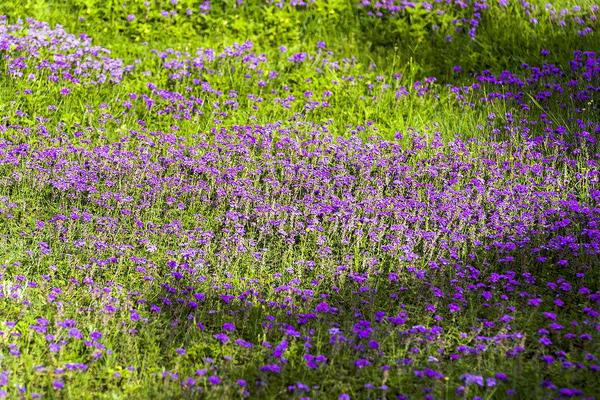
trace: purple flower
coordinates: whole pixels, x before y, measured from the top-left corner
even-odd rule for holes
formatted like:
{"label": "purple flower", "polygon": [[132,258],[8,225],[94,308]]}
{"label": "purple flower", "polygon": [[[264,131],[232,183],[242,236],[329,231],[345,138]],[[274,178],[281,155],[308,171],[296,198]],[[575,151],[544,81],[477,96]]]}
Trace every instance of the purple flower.
{"label": "purple flower", "polygon": [[373,331],[370,322],[365,320],[362,320],[353,325],[353,330],[355,334],[356,334],[358,338],[366,338],[370,337],[370,336]]}
{"label": "purple flower", "polygon": [[288,61],[295,63],[300,63],[304,62],[307,58],[307,53],[301,52],[293,55],[288,58]]}
{"label": "purple flower", "polygon": [[212,336],[214,337],[214,338],[223,344],[229,341],[230,339],[228,335],[224,333],[218,333]]}
{"label": "purple flower", "polygon": [[260,367],[260,370],[264,372],[270,372],[275,374],[279,374],[281,371],[281,366],[277,364],[268,364]]}
{"label": "purple flower", "polygon": [[460,311],[460,306],[454,303],[450,303],[448,306],[449,310],[451,313],[455,313],[459,311]]}
{"label": "purple flower", "polygon": [[239,338],[234,342],[239,346],[245,348],[252,348],[253,346],[253,344],[243,339]]}
{"label": "purple flower", "polygon": [[223,324],[223,330],[228,331],[230,332],[235,331],[236,327],[234,323],[230,323],[228,322]]}

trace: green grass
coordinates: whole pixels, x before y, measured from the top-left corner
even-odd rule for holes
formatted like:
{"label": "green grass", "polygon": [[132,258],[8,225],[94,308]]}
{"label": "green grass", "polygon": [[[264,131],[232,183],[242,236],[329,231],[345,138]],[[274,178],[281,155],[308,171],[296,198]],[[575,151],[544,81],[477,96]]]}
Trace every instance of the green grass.
{"label": "green grass", "polygon": [[[577,117],[597,121],[598,101],[581,113],[550,106],[525,112],[514,109],[513,103],[501,102],[464,107],[456,102],[449,86],[472,82],[471,74],[487,69],[495,72],[548,62],[566,66],[575,49],[600,50],[598,30],[582,38],[575,27],[559,28],[543,16],[532,26],[516,7],[482,20],[476,40],[458,35],[450,42],[431,30],[432,21],[373,19],[358,11],[353,2],[344,0],[319,1],[305,10],[269,7],[255,0],[238,7],[234,1],[218,1],[209,15],[164,20],[157,13],[170,4],[154,4],[146,16],[142,1],[90,0],[41,1],[26,0],[0,3],[0,11],[12,22],[27,17],[63,25],[68,32],[85,33],[127,63],[140,62],[120,85],[72,86],[70,96],[60,95],[61,85],[50,85],[43,79],[30,82],[0,75],[0,124],[38,127],[38,116],[46,117],[52,140],[9,127],[0,133],[0,138],[20,143],[60,146],[63,139],[85,148],[122,141],[122,151],[145,147],[147,138],[135,137],[129,130],[141,130],[138,120],[145,119],[150,131],[173,131],[173,124],[188,143],[197,141],[197,135],[209,135],[207,142],[215,143],[210,129],[279,121],[305,135],[312,130],[311,122],[325,124],[333,135],[351,137],[356,129],[363,140],[373,134],[410,146],[410,131],[425,132],[431,139],[438,131],[445,143],[455,137],[488,140],[490,112],[502,116],[509,111],[534,121],[542,111],[571,130]],[[303,289],[315,288],[308,283],[340,287],[334,301],[345,305],[339,318],[347,322],[344,331],[351,331],[354,307],[371,312],[390,307],[390,293],[398,292],[412,314],[422,312],[411,307],[427,288],[404,275],[395,287],[382,276],[372,277],[368,284],[378,288],[377,295],[358,294],[358,285],[331,273],[338,266],[335,260],[311,270],[297,267],[293,261],[307,259],[321,248],[317,232],[296,243],[270,242],[253,232],[268,249],[259,262],[245,254],[225,262],[208,251],[207,270],[210,280],[197,284],[207,295],[204,311],[188,322],[188,310],[177,304],[169,307],[168,318],[143,309],[139,314],[149,322],[131,321],[129,310],[137,307],[132,291],[140,292],[148,303],[158,302],[163,292],[157,283],[143,278],[164,276],[166,263],[188,238],[146,231],[142,235],[133,227],[135,218],[158,225],[178,220],[184,229],[220,227],[216,218],[226,210],[195,198],[184,211],[169,203],[168,197],[181,195],[175,189],[165,188],[151,206],[130,217],[120,213],[128,205],[111,200],[112,213],[92,201],[97,197],[58,191],[31,178],[25,165],[14,168],[0,165],[0,194],[16,203],[10,219],[0,214],[0,279],[4,296],[19,299],[21,289],[10,290],[15,275],[38,281],[43,273],[51,276],[53,282],[39,291],[27,291],[28,305],[0,299],[1,320],[18,322],[12,332],[21,332],[21,357],[15,362],[4,351],[13,339],[8,335],[0,335],[0,370],[12,369],[20,384],[33,390],[45,391],[45,398],[111,399],[186,398],[240,398],[243,392],[231,382],[201,394],[189,391],[163,377],[162,372],[176,370],[187,376],[212,365],[205,358],[217,359],[221,376],[262,378],[268,385],[258,386],[253,396],[267,398],[291,397],[286,386],[301,381],[318,385],[317,398],[333,398],[344,391],[354,398],[376,397],[375,393],[361,391],[365,383],[387,384],[395,392],[421,394],[422,385],[409,368],[398,368],[385,373],[351,368],[343,348],[329,356],[332,364],[349,366],[331,371],[301,369],[303,349],[300,342],[291,343],[286,355],[291,364],[278,376],[257,370],[270,351],[259,346],[249,350],[220,345],[212,336],[212,330],[201,331],[195,322],[214,328],[235,319],[240,335],[256,344],[266,339],[267,331],[261,326],[273,312],[280,321],[293,321],[282,308],[275,312],[263,304],[224,306],[218,297],[228,289],[212,287],[215,281],[230,285],[238,292],[254,288],[253,278],[270,288],[263,294],[265,301],[285,302],[285,294],[274,292],[269,283],[301,278]],[[204,94],[203,114],[184,120],[149,113],[139,101],[128,111],[119,104],[132,92],[145,94],[147,81],[183,94],[191,81],[173,82],[149,49],[192,51],[201,46],[219,49],[248,40],[254,42],[254,52],[268,55],[263,72],[246,79],[238,72],[244,68],[237,60],[214,63],[216,74],[203,76],[216,89],[238,92],[239,107],[222,118],[210,109],[217,96]],[[429,385],[439,398],[456,396],[449,384],[466,371],[511,373],[511,380],[500,389],[468,388],[467,395],[504,399],[506,389],[516,389],[516,398],[542,398],[548,394],[538,383],[547,376],[597,392],[598,373],[581,376],[535,359],[506,359],[502,354],[516,343],[498,343],[496,353],[454,363],[447,379]],[[85,372],[68,371],[64,391],[50,391],[55,374],[51,371],[67,363],[88,362],[90,350],[80,343],[51,354],[42,336],[34,336],[28,328],[40,315],[53,320],[77,319],[80,330],[110,332],[101,341],[111,350]],[[298,103],[287,109],[267,100],[254,112],[246,95],[257,93],[257,82],[273,69],[281,74],[267,89],[290,90],[284,95],[261,92],[268,100],[292,94],[300,99],[308,89],[318,96],[331,89],[330,107],[305,112]],[[417,363],[428,367],[427,357],[442,346],[472,345],[476,332],[461,336],[486,312],[474,307],[453,320],[440,343],[432,342]],[[107,226],[104,231],[68,220],[59,228],[35,228],[36,220],[47,220],[60,212],[68,216],[72,209],[86,209],[127,222],[128,228]],[[329,238],[335,257],[341,259],[346,248],[353,249],[352,269],[363,272],[373,270],[364,254],[373,246],[359,239],[345,245],[339,237]],[[565,166],[565,178],[576,195],[589,201],[589,183],[573,178],[574,172],[586,172],[588,154],[597,151],[597,147],[584,148],[573,166]],[[74,279],[92,278],[103,285],[121,308],[112,317],[84,310],[102,307],[105,298]],[[438,77],[429,96],[410,95],[396,100],[395,91],[400,86],[410,87],[429,76]],[[378,338],[390,359],[403,359],[418,342],[395,342],[391,336]],[[129,189],[138,202],[145,194],[126,179],[140,178],[124,174],[104,190]],[[302,50],[317,54],[317,60],[292,67],[285,61],[289,55]],[[353,56],[357,58],[338,69],[317,70],[319,57],[339,60]],[[514,330],[531,331],[540,325],[537,314],[515,323]],[[394,271],[398,262],[379,249],[382,271]],[[380,76],[392,87],[385,92],[366,87]],[[324,331],[314,338],[314,355],[330,340]],[[61,306],[47,300],[52,287],[62,287]],[[130,257],[141,254],[149,260],[142,272]],[[591,271],[585,278],[589,287],[597,288],[598,271]],[[436,152],[429,149],[409,159],[410,166]],[[324,41],[333,54],[315,53],[316,41]],[[477,254],[477,262],[496,262],[496,254]],[[594,1],[564,1],[555,6],[592,5]],[[41,255],[38,242],[51,243],[52,254]],[[102,266],[90,260],[106,260],[119,253],[119,261]],[[431,315],[424,315],[414,324],[435,325]],[[446,274],[430,283],[447,288]],[[75,132],[90,127],[95,130],[77,139]],[[473,154],[486,154],[477,141],[472,147]],[[63,161],[76,161],[86,156],[71,153]],[[185,356],[172,356],[178,346],[188,349]],[[346,76],[364,76],[355,83],[343,81]],[[11,386],[9,398],[18,398],[18,388]],[[181,0],[176,8],[183,14],[187,2]],[[473,178],[467,171],[457,187]],[[130,24],[125,17],[134,12],[137,19]],[[554,277],[553,272],[541,271],[539,277]],[[160,162],[160,154],[154,153],[149,162]],[[548,58],[540,56],[541,49],[551,50]],[[455,65],[463,66],[460,75],[452,72]],[[42,359],[47,370],[35,371]],[[280,54],[279,45],[288,46],[288,53]],[[79,247],[74,244],[84,237],[88,242]],[[27,117],[16,117],[17,110],[27,113]],[[94,247],[92,239],[108,245]],[[175,145],[160,150],[177,152]],[[474,305],[480,300],[467,292]],[[104,122],[99,114],[113,114]],[[598,351],[598,345],[588,345],[591,352]],[[48,111],[48,105],[57,105],[57,111]],[[66,338],[66,328],[57,333]],[[531,1],[542,8],[545,2]],[[158,248],[148,251],[149,242]],[[324,317],[319,326],[328,326]]]}

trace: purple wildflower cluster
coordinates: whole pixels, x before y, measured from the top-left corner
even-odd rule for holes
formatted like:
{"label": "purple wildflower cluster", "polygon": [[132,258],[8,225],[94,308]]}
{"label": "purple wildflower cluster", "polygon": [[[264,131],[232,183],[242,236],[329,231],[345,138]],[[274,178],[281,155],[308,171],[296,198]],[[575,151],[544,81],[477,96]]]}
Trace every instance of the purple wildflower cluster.
{"label": "purple wildflower cluster", "polygon": [[15,24],[7,24],[7,18],[3,15],[0,19],[0,48],[8,74],[32,81],[42,77],[52,82],[70,82],[76,84],[100,84],[106,82],[119,83],[125,74],[133,69],[133,65],[125,65],[122,60],[110,57],[110,51],[99,46],[93,46],[90,37],[84,34],[78,36],[68,33],[60,26],[51,28],[47,23],[28,19],[26,23],[20,21]]}
{"label": "purple wildflower cluster", "polygon": [[[311,53],[281,53],[278,60],[270,60],[249,42],[218,50],[199,49],[193,54],[169,50],[152,52],[159,69],[138,91],[85,110],[86,118],[70,126],[54,117],[61,109],[53,103],[36,116],[17,109],[0,123],[0,244],[17,256],[0,258],[0,308],[14,315],[0,325],[1,354],[17,367],[0,371],[0,397],[7,395],[8,385],[24,385],[17,371],[28,367],[28,375],[49,377],[43,390],[64,391],[76,375],[93,374],[114,358],[124,363],[107,378],[121,383],[144,366],[127,364],[130,346],[159,329],[166,337],[169,364],[155,375],[164,385],[177,384],[193,395],[224,386],[246,397],[274,384],[291,396],[318,395],[319,387],[296,379],[331,368],[353,371],[363,386],[359,397],[393,395],[404,398],[392,377],[404,375],[425,397],[449,387],[458,395],[518,394],[519,367],[524,360],[534,359],[540,369],[540,385],[553,397],[593,395],[590,380],[598,375],[600,219],[599,122],[594,113],[600,88],[600,54],[576,51],[569,66],[525,65],[516,71],[476,73],[468,84],[449,87],[455,106],[465,110],[496,102],[513,111],[488,115],[481,138],[443,140],[440,130],[397,132],[398,141],[358,136],[376,132],[376,122],[348,128],[347,135],[334,134],[331,120],[311,119],[316,108],[325,113],[333,99],[344,98],[347,86],[361,86],[354,101],[377,102],[387,99],[399,108],[407,96],[437,100],[443,87],[432,77],[408,84],[398,75],[369,78],[352,75],[353,59],[338,60],[322,43]],[[0,23],[0,50],[13,80],[35,80],[46,75],[49,84],[60,88],[65,82],[122,85],[134,71],[83,36],[79,38],[41,22],[10,25]],[[341,79],[322,79],[313,90],[298,93],[294,72],[305,67],[321,77],[334,70]],[[210,126],[191,135],[181,133],[179,123],[198,121],[209,114]],[[291,117],[258,122],[263,105],[269,103]],[[248,124],[227,123],[244,110],[252,110]],[[242,89],[227,86],[226,74],[234,74],[244,82]],[[565,380],[555,383],[546,376],[554,370],[564,372]],[[553,108],[577,117],[562,121]],[[502,370],[487,372],[485,363],[499,365]],[[247,369],[248,360],[260,363]]]}

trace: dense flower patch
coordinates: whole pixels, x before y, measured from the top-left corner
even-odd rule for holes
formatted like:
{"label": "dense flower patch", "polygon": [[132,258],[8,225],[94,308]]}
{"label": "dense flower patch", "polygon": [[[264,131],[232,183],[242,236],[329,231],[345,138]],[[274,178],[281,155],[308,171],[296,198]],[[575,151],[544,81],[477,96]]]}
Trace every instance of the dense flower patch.
{"label": "dense flower patch", "polygon": [[[142,397],[255,397],[324,398],[501,397],[591,398],[598,393],[600,312],[600,175],[599,120],[600,53],[575,48],[569,64],[522,65],[510,71],[467,73],[455,66],[456,84],[440,84],[435,76],[413,81],[399,72],[381,73],[375,64],[365,69],[355,59],[340,58],[320,40],[311,52],[293,52],[282,46],[267,56],[250,42],[191,51],[149,50],[143,59],[129,65],[83,35],[76,36],[36,20],[13,24],[0,20],[0,55],[17,100],[4,106],[0,128],[0,398],[72,398],[81,389],[98,396],[111,391]],[[427,129],[393,129],[394,135],[383,137],[376,117],[359,125],[337,121],[343,109],[358,103],[392,114],[416,102],[466,114],[487,110],[476,135],[456,135],[433,124]],[[489,6],[488,2],[365,2],[361,5],[386,17],[415,7],[440,14],[445,9],[471,9],[476,22]],[[593,7],[581,25],[596,21]],[[291,6],[310,7],[312,2],[290,2]],[[91,92],[101,103],[87,102]]]}
{"label": "dense flower patch", "polygon": [[84,34],[79,37],[68,33],[60,26],[52,28],[46,23],[33,20],[28,20],[26,25],[21,22],[9,25],[4,15],[0,23],[0,47],[3,53],[3,62],[7,64],[8,73],[16,77],[22,77],[28,80],[36,80],[38,74],[44,75],[51,82],[67,81],[77,84],[99,84],[109,81],[117,84],[122,80],[124,73],[131,70],[134,66],[127,66],[119,59],[109,57],[110,51],[99,46],[92,46],[90,38]]}

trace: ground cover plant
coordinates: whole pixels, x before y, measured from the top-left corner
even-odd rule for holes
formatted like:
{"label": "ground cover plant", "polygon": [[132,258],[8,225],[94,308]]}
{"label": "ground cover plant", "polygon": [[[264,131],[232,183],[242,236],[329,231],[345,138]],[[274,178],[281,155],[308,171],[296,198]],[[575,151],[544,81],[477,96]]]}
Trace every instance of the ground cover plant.
{"label": "ground cover plant", "polygon": [[25,0],[0,4],[0,262],[0,398],[29,399],[267,398],[398,399],[595,398],[600,396],[600,65],[599,5],[592,1],[434,0],[428,2],[349,0],[159,1]]}

